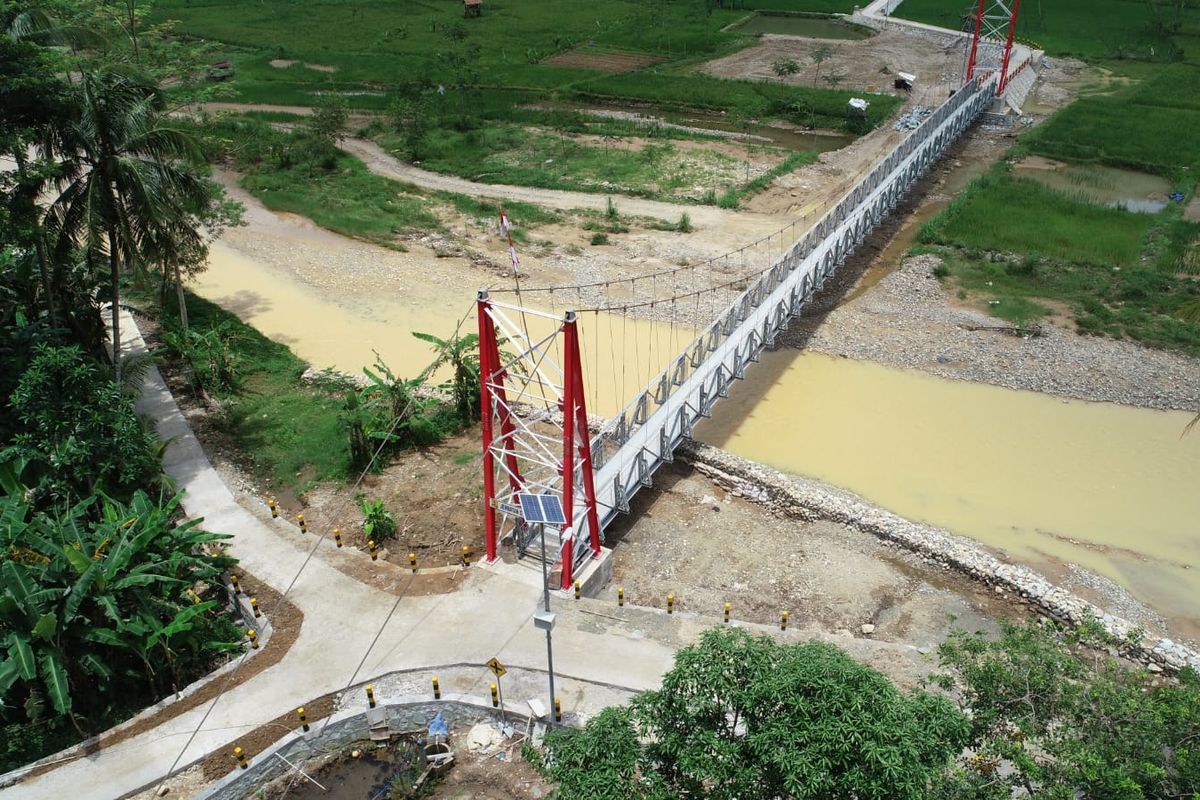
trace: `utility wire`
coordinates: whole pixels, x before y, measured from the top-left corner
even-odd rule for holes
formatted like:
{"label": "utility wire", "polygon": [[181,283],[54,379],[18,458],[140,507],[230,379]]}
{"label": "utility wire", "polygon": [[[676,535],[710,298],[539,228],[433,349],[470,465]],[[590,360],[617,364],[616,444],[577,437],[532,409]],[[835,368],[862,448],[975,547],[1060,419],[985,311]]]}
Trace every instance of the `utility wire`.
{"label": "utility wire", "polygon": [[[193,730],[159,783],[160,788],[173,775],[180,761],[225,693],[235,684],[235,678],[252,650],[245,650],[233,670],[226,676],[221,689],[208,706],[197,725]],[[416,396],[410,394],[404,410],[394,418],[385,437],[381,440],[379,445],[330,519],[337,519],[344,509],[349,498],[353,496],[389,442],[397,427],[407,416],[416,400]],[[328,536],[330,525],[317,539],[280,597],[276,607],[281,607],[314,556],[318,549]],[[472,312],[469,308],[456,326],[452,339],[457,337],[463,323]]]}

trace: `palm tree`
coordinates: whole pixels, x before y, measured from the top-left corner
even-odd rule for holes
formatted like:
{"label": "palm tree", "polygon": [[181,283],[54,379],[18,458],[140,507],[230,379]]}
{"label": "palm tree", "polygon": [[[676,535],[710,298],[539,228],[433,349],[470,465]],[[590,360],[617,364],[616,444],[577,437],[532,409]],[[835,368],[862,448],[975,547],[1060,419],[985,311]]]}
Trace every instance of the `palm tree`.
{"label": "palm tree", "polygon": [[123,269],[143,267],[143,254],[151,249],[163,251],[162,237],[211,201],[204,181],[179,160],[196,148],[183,132],[163,126],[163,98],[156,86],[137,75],[113,69],[84,74],[77,88],[77,113],[65,131],[73,156],[64,165],[63,189],[51,208],[52,227],[57,235],[60,254],[82,244],[88,264],[94,269],[106,258],[112,313],[113,364],[118,383],[121,375],[119,312],[120,284]]}

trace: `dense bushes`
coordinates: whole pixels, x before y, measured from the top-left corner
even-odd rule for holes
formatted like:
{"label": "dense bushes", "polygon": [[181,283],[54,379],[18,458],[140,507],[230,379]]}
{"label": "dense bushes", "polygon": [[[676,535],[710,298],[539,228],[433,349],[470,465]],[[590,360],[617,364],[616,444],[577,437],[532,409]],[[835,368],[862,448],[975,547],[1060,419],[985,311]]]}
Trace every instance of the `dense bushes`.
{"label": "dense bushes", "polygon": [[156,435],[144,428],[134,412],[133,401],[99,364],[85,356],[79,348],[39,345],[10,399],[10,412],[18,423],[11,445],[0,452],[0,460],[20,465],[38,507],[65,506],[96,491],[118,497],[128,497],[138,488],[154,489],[160,474]]}

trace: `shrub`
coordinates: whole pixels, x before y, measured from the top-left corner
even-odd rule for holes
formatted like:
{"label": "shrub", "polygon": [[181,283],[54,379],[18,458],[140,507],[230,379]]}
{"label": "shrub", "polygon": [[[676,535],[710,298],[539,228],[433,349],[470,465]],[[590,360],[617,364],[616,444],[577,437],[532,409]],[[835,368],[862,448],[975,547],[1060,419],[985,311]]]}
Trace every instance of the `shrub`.
{"label": "shrub", "polygon": [[689,215],[687,212],[683,212],[677,225],[677,231],[685,233],[691,233],[694,229]]}
{"label": "shrub", "polygon": [[382,500],[373,500],[369,501],[364,499],[360,503],[360,509],[364,515],[364,519],[362,527],[364,538],[378,542],[395,536],[397,529],[397,524],[394,514],[387,510]]}
{"label": "shrub", "polygon": [[590,244],[593,246],[608,245],[609,241],[607,233],[600,232],[593,234],[590,240]]}
{"label": "shrub", "polygon": [[161,472],[157,436],[143,427],[134,410],[134,402],[99,364],[86,357],[78,347],[38,346],[9,403],[19,426],[12,445],[0,453],[0,460],[24,461],[39,499],[73,502],[98,491],[117,499],[128,499],[136,489],[156,486]]}

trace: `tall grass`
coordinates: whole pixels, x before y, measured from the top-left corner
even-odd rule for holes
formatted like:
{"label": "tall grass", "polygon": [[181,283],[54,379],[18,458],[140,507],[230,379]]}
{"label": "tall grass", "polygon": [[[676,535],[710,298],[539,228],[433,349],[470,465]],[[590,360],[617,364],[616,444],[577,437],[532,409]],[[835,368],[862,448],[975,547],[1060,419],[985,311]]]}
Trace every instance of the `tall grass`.
{"label": "tall grass", "polygon": [[1137,261],[1143,249],[1148,231],[1156,223],[1153,216],[1093,205],[1061,194],[1028,179],[1016,178],[1000,170],[995,170],[973,182],[966,192],[921,233],[926,240],[967,248],[1020,253],[1036,252],[1060,261],[1103,265],[1109,268],[1129,266]]}

